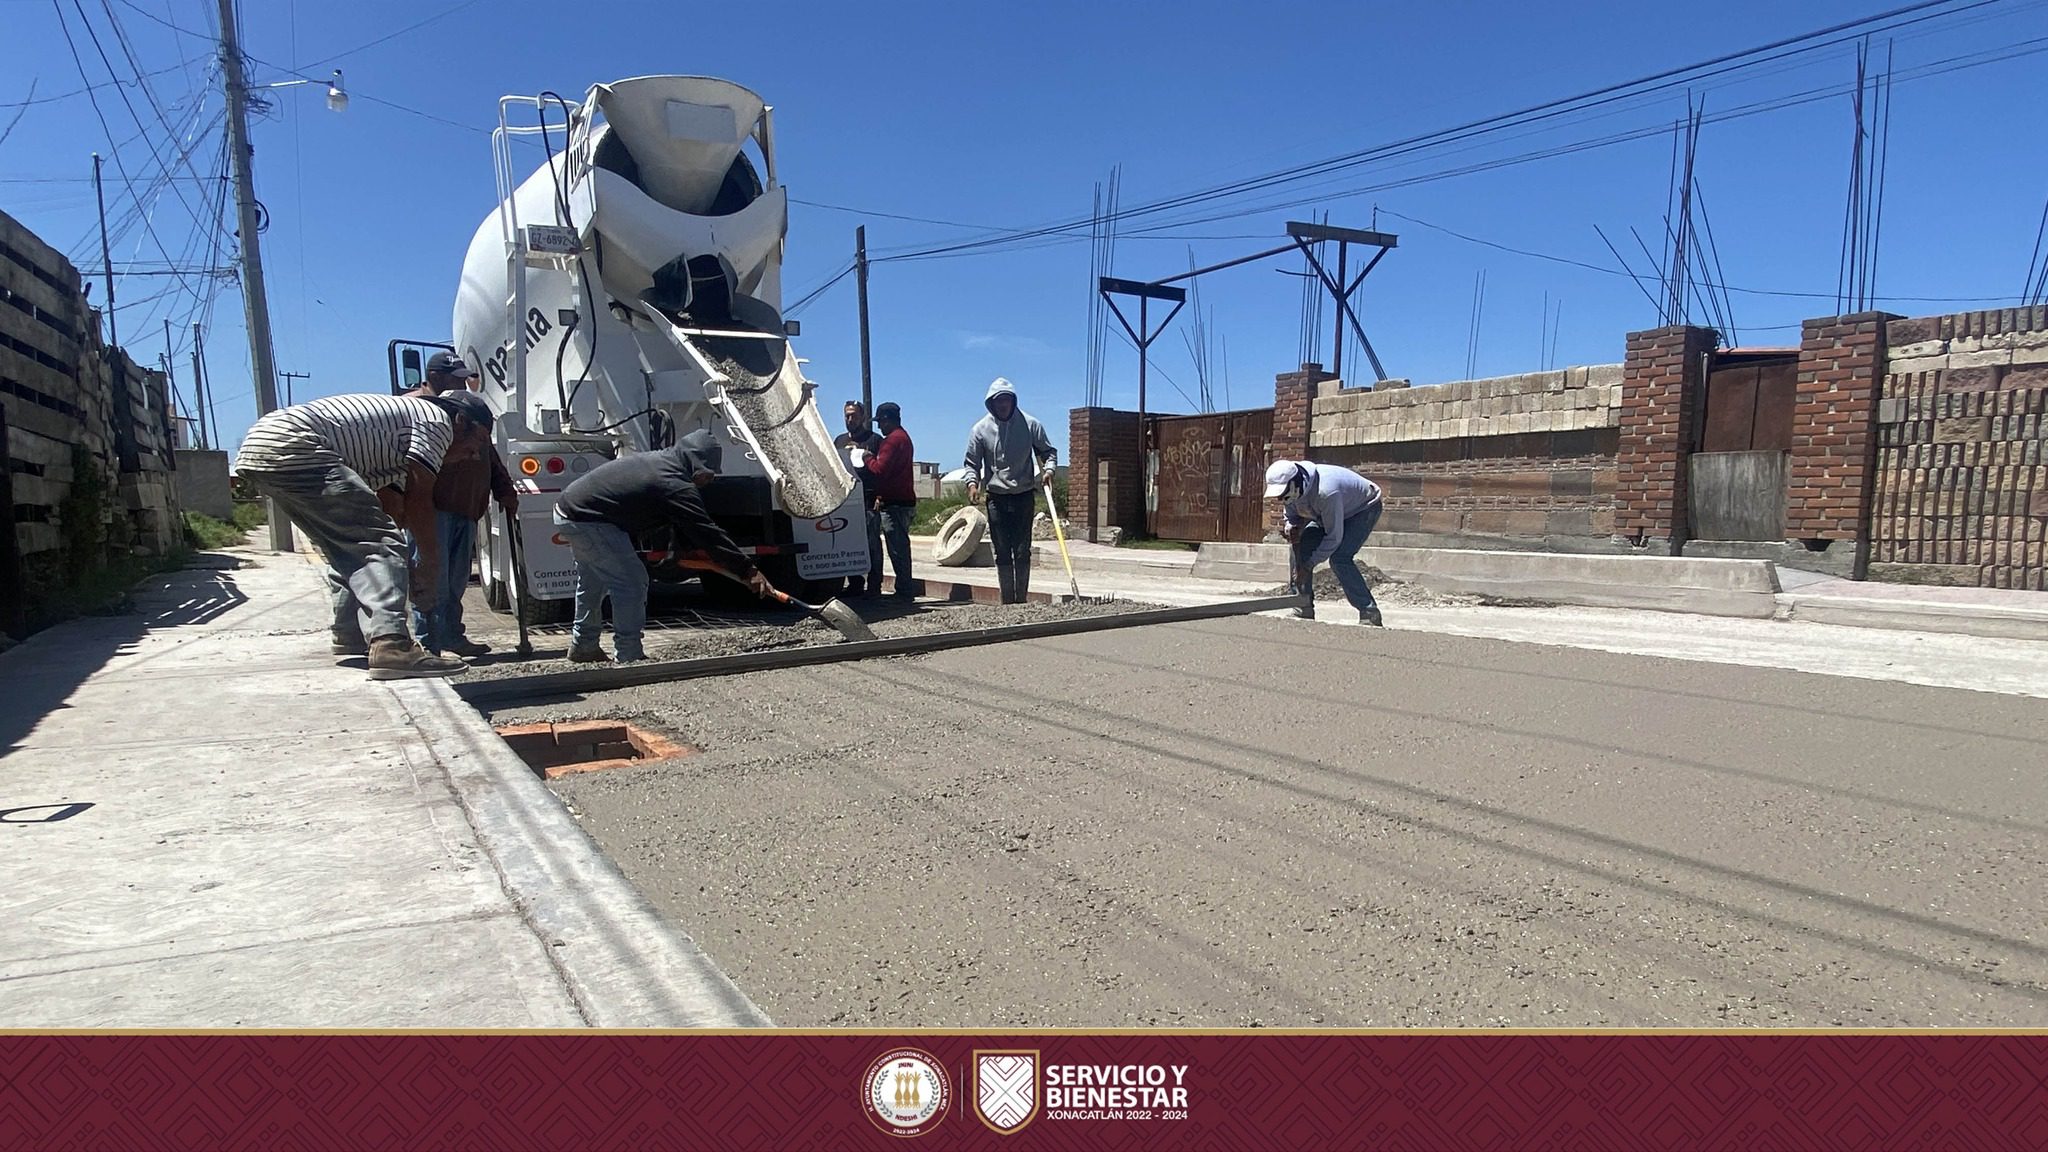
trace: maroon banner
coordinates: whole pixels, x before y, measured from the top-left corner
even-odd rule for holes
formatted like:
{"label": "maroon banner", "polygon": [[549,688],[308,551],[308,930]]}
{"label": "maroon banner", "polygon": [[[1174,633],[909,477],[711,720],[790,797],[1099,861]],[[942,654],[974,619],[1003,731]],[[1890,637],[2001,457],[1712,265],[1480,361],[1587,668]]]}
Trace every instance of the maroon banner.
{"label": "maroon banner", "polygon": [[664,1034],[142,1034],[0,1035],[0,1146],[9,1149],[349,1148],[974,1149],[2044,1148],[2048,1146],[2048,1037],[1910,1033],[1512,1034],[1327,1033],[927,1034],[731,1032]]}

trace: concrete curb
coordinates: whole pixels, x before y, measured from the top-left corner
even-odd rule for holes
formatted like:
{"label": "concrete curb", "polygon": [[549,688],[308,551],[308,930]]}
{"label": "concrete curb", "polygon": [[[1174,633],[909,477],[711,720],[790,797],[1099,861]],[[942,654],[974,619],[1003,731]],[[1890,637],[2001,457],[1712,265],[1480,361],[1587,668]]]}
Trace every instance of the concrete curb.
{"label": "concrete curb", "polygon": [[585,1019],[593,1026],[618,1028],[765,1027],[773,1024],[696,944],[661,915],[602,852],[561,803],[446,681],[390,681],[392,694],[443,770],[505,890],[542,944]]}
{"label": "concrete curb", "polygon": [[1777,619],[1853,627],[1968,635],[1988,638],[2048,641],[2048,608],[2035,610],[1988,605],[1788,593],[1779,595]]}
{"label": "concrete curb", "polygon": [[[1767,620],[1778,610],[1778,587],[1772,563],[1756,560],[1405,548],[1368,545],[1360,558],[1399,580],[1436,590],[1588,606],[1655,610]],[[1288,554],[1285,544],[1204,544],[1192,573],[1194,577],[1280,583],[1288,578]]]}

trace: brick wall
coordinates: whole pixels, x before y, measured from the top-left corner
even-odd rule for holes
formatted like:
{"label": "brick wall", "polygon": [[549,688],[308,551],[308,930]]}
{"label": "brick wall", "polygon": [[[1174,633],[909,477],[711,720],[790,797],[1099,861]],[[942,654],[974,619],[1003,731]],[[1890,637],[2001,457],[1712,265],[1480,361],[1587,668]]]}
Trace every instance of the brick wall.
{"label": "brick wall", "polygon": [[1609,537],[1614,530],[1615,457],[1622,365],[1601,365],[1415,388],[1402,381],[1383,381],[1373,390],[1351,390],[1324,381],[1313,404],[1312,456],[1318,461],[1353,467],[1380,483],[1387,496],[1380,530],[1536,541],[1539,537]]}
{"label": "brick wall", "polygon": [[1682,544],[1687,534],[1687,455],[1697,438],[1696,427],[1704,383],[1703,358],[1717,343],[1714,331],[1686,325],[1629,333],[1622,381],[1616,464],[1615,533],[1642,540]]}
{"label": "brick wall", "polygon": [[2048,589],[2048,369],[2048,307],[1886,321],[1884,329],[1885,372],[1878,391],[1868,561],[1872,578],[2007,588]]}
{"label": "brick wall", "polygon": [[[1303,363],[1297,371],[1276,375],[1273,429],[1267,464],[1283,459],[1308,459],[1312,456],[1311,437],[1313,406],[1320,385],[1336,379],[1318,363]],[[1266,502],[1267,529],[1270,533],[1278,530],[1283,519],[1278,504]]]}
{"label": "brick wall", "polygon": [[1807,320],[1803,327],[1791,448],[1787,464],[1786,536],[1796,539],[1858,542],[1873,480],[1877,397],[1886,354],[1885,325],[1896,318],[1884,313],[1869,312],[1845,316]]}
{"label": "brick wall", "polygon": [[1092,527],[1123,529],[1127,535],[1144,531],[1143,493],[1140,481],[1141,451],[1138,414],[1105,408],[1079,408],[1070,410],[1069,451],[1068,519],[1084,534]]}

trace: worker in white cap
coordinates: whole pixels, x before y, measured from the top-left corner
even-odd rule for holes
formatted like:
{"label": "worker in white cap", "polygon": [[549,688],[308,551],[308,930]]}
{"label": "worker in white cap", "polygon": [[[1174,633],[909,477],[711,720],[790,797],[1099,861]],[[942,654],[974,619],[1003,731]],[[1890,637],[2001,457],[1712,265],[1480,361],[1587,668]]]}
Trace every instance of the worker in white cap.
{"label": "worker in white cap", "polygon": [[1383,626],[1383,620],[1356,557],[1378,521],[1383,507],[1382,490],[1372,481],[1349,468],[1282,459],[1270,465],[1266,474],[1265,498],[1285,501],[1283,531],[1292,549],[1293,590],[1308,599],[1295,615],[1313,620],[1313,569],[1327,561],[1352,606],[1358,610],[1362,625]]}

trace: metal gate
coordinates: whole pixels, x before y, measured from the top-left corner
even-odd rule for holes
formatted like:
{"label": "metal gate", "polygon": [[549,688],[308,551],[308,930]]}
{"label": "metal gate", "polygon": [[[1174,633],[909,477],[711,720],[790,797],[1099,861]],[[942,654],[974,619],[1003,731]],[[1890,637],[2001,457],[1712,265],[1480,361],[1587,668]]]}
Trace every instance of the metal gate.
{"label": "metal gate", "polygon": [[1269,409],[1195,416],[1152,418],[1146,431],[1146,517],[1148,534],[1169,540],[1257,542],[1264,537],[1263,476],[1272,435],[1273,412]]}
{"label": "metal gate", "polygon": [[1708,372],[1699,445],[1689,458],[1689,535],[1701,540],[1779,541],[1784,538],[1787,464],[1796,398],[1797,350],[1772,350],[1768,352],[1716,354]]}

